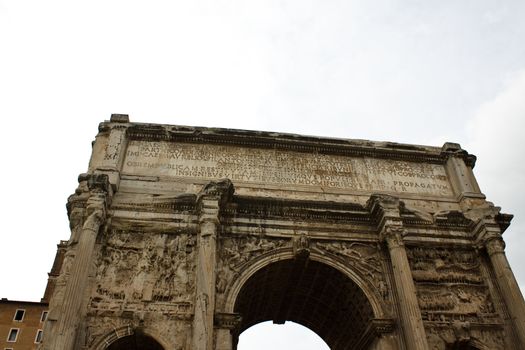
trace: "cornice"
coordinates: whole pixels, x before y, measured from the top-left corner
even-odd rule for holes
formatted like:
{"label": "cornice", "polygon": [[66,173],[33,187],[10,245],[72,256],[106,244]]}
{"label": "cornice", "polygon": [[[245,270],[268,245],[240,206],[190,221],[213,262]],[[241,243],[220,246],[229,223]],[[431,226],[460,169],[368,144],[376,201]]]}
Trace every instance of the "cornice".
{"label": "cornice", "polygon": [[104,132],[115,127],[121,128],[126,127],[126,134],[129,140],[140,140],[156,142],[163,141],[191,143],[201,143],[256,148],[277,149],[289,151],[336,155],[356,157],[365,157],[443,164],[451,157],[462,157],[469,166],[474,166],[475,156],[469,154],[460,148],[458,144],[446,143],[443,147],[439,147],[354,139],[346,139],[310,136],[286,133],[229,129],[139,123],[107,122],[100,123],[99,131]]}
{"label": "cornice", "polygon": [[284,200],[280,198],[267,198],[244,196],[234,196],[232,201],[221,210],[221,215],[226,218],[231,217],[245,216],[263,218],[267,219],[272,218],[283,218],[295,220],[299,219],[305,220],[340,221],[370,224],[370,214],[361,205],[354,203],[343,203],[316,201],[300,200]]}

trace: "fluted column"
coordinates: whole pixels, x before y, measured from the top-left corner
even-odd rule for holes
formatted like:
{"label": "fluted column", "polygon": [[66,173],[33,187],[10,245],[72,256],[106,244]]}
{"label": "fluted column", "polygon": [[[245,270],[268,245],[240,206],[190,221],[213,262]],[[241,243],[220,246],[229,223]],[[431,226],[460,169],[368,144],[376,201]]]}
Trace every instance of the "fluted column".
{"label": "fluted column", "polygon": [[403,241],[403,229],[399,227],[386,227],[383,233],[383,237],[387,244],[393,269],[393,274],[398,297],[402,328],[407,348],[411,350],[421,350],[428,349],[427,339],[420,311],[415,287],[407,255]]}
{"label": "fluted column", "polygon": [[200,196],[199,201],[200,212],[199,223],[200,228],[198,233],[197,240],[196,281],[195,287],[196,289],[192,341],[192,349],[199,350],[213,350],[214,326],[215,300],[216,276],[217,244],[217,238],[219,226],[219,214],[221,202],[225,196],[234,190],[229,180],[220,182],[212,182],[206,186]]}
{"label": "fluted column", "polygon": [[[85,316],[85,293],[88,286],[89,269],[92,264],[92,258],[97,235],[106,218],[106,207],[112,194],[107,175],[82,174],[79,178],[79,188],[75,194],[70,197],[68,204],[70,211],[70,220],[72,232],[72,236],[68,244],[67,252],[73,257],[68,269],[62,269],[60,278],[64,281],[63,293],[53,296],[50,302],[52,306],[46,322],[43,342],[41,348],[47,350],[75,350],[77,345],[77,332]],[[86,213],[84,221],[81,213]],[[86,209],[79,210],[80,206]]]}
{"label": "fluted column", "polygon": [[504,251],[505,245],[500,234],[494,234],[493,236],[485,240],[484,244],[490,259],[500,290],[518,337],[520,344],[520,348],[525,349],[525,303],[518,284],[510,267]]}
{"label": "fluted column", "polygon": [[52,349],[73,350],[75,347],[76,336],[79,325],[81,321],[83,297],[86,289],[88,278],[88,274],[97,234],[105,218],[104,199],[101,195],[89,198],[87,208],[88,216],[82,227],[77,243],[75,257],[72,263],[69,277],[66,284],[62,304],[54,330],[53,334],[46,336],[44,349]]}
{"label": "fluted column", "polygon": [[400,215],[400,204],[399,199],[391,196],[383,195],[373,195],[368,202],[369,209],[376,218],[379,224],[380,238],[387,245],[392,266],[395,288],[397,293],[401,327],[407,350],[429,350],[426,334],[419,307],[416,291],[403,239],[405,232]]}

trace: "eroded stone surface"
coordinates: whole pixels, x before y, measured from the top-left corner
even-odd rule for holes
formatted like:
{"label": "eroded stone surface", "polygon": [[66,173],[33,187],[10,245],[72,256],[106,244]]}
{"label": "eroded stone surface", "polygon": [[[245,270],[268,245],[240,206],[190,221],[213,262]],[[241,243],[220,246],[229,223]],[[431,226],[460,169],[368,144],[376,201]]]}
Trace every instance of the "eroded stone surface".
{"label": "eroded stone surface", "polygon": [[72,238],[60,246],[64,252],[60,272],[50,275],[54,286],[42,349],[120,349],[131,343],[167,349],[235,350],[237,337],[246,327],[265,320],[300,322],[318,333],[334,349],[520,349],[525,347],[525,305],[505,256],[501,234],[512,219],[485,200],[472,173],[475,159],[456,144],[445,144],[442,148],[356,140],[344,140],[285,134],[131,123],[127,117],[119,115],[100,125],[88,172],[79,177],[79,187],[67,202]]}

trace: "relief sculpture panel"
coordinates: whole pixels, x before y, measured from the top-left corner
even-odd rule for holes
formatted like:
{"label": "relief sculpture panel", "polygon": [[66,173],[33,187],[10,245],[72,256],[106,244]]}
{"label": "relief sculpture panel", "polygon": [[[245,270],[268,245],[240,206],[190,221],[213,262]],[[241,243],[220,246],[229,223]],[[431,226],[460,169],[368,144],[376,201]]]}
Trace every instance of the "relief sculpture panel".
{"label": "relief sculpture panel", "polygon": [[[194,287],[194,254],[195,238],[188,234],[149,234],[141,232],[112,231],[98,253],[95,281],[95,288],[94,295],[91,301],[91,308],[95,310],[115,310],[122,309],[133,310],[137,309],[146,310],[159,308],[173,314],[188,314],[192,312],[192,299]],[[142,301],[152,302],[143,307]]]}
{"label": "relief sculpture panel", "polygon": [[408,250],[408,254],[414,280],[416,284],[420,308],[424,319],[428,321],[453,322],[453,321],[490,322],[497,317],[489,290],[482,277],[480,258],[474,250],[463,250],[439,248],[413,248]]}

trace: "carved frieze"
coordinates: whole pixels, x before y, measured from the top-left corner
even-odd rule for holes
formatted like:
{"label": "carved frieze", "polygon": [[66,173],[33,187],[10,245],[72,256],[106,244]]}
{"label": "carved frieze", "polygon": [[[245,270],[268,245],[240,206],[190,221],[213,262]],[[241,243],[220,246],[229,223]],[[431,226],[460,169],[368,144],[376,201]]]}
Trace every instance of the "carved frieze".
{"label": "carved frieze", "polygon": [[112,231],[98,253],[95,281],[95,288],[91,303],[91,309],[112,310],[126,308],[134,308],[133,303],[150,302],[157,302],[161,308],[162,303],[172,303],[170,309],[165,312],[186,314],[192,311],[186,309],[185,305],[189,305],[192,299],[194,286],[194,255],[195,237],[188,234],[145,234],[141,232],[116,231]]}
{"label": "carved frieze", "polygon": [[445,311],[457,314],[493,314],[495,310],[488,291],[484,288],[475,288],[467,286],[451,286],[448,288],[433,288],[420,286],[418,289],[419,304],[422,311]]}
{"label": "carved frieze", "polygon": [[481,276],[479,257],[475,251],[465,250],[458,250],[438,248],[413,248],[407,251],[412,272],[415,282],[424,283],[446,283],[467,284],[480,285],[484,283]]}
{"label": "carved frieze", "polygon": [[437,325],[433,325],[426,328],[428,344],[430,350],[466,349],[476,348],[483,349],[500,350],[505,349],[505,344],[503,336],[504,332],[499,325],[492,325],[488,327],[476,325],[466,321],[453,321],[450,326]]}
{"label": "carved frieze", "polygon": [[450,323],[458,321],[465,321],[481,323],[493,322],[498,319],[489,290],[484,281],[482,276],[480,259],[476,251],[448,248],[410,248],[408,252],[412,273],[416,286],[420,308],[425,321]]}

